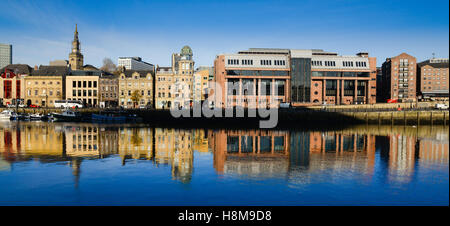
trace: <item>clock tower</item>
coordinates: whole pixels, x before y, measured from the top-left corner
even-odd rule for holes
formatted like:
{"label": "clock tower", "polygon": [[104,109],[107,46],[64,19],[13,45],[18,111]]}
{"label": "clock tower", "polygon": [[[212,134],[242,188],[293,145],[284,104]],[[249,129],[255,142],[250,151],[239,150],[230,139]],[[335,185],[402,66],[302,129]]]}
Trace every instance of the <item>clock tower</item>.
{"label": "clock tower", "polygon": [[74,35],[74,39],[72,43],[72,50],[70,54],[69,55],[69,63],[71,70],[81,70],[83,67],[83,55],[81,54],[80,47],[80,43],[78,37],[77,24],[75,30]]}

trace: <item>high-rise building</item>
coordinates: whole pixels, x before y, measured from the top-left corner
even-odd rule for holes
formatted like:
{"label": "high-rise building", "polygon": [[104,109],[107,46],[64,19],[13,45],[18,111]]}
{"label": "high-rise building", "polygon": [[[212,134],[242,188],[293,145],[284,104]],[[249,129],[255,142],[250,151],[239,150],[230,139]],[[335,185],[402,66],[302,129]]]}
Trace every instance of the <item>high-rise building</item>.
{"label": "high-rise building", "polygon": [[10,64],[12,64],[12,45],[8,44],[1,44],[0,42],[0,68],[2,68],[7,66]]}
{"label": "high-rise building", "polygon": [[417,91],[420,97],[424,99],[434,98],[435,99],[449,99],[449,63],[448,59],[438,59],[434,58],[421,62],[417,64]]}
{"label": "high-rise building", "polygon": [[382,88],[383,92],[381,95],[383,101],[394,100],[401,102],[410,102],[416,100],[416,80],[417,76],[416,71],[416,64],[417,62],[415,57],[405,53],[401,54],[391,58],[387,58],[385,62],[382,65]]}
{"label": "high-rise building", "polygon": [[118,67],[125,67],[126,70],[149,70],[153,71],[155,68],[156,67],[152,64],[142,61],[142,58],[138,57],[119,57],[118,62]]}

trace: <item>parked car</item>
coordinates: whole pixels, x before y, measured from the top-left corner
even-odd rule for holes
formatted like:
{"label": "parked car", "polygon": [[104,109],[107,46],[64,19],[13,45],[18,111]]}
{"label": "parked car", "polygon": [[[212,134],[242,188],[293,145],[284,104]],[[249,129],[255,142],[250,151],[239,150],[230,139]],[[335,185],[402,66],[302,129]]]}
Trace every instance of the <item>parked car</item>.
{"label": "parked car", "polygon": [[19,104],[20,109],[21,108],[25,108],[27,106],[24,104]]}
{"label": "parked car", "polygon": [[435,109],[445,110],[449,109],[449,106],[445,104],[436,104],[435,107]]}
{"label": "parked car", "polygon": [[37,105],[32,104],[28,106],[31,108],[39,108],[39,106]]}

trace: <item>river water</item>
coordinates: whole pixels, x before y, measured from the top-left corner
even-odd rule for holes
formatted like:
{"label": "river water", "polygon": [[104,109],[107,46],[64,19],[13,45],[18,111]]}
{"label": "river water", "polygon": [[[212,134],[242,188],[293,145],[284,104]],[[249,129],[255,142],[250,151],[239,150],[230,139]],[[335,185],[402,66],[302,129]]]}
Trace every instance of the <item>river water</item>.
{"label": "river water", "polygon": [[0,205],[449,205],[449,136],[448,127],[358,126],[331,131],[321,130],[304,131],[197,129],[153,128],[142,124],[125,125],[31,122],[7,122],[0,122]]}

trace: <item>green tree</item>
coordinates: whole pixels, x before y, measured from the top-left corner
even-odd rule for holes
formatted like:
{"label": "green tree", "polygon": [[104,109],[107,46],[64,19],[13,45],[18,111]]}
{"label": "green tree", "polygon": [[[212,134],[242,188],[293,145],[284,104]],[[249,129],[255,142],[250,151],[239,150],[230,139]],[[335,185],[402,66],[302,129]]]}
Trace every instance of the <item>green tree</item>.
{"label": "green tree", "polygon": [[132,92],[131,99],[133,102],[133,107],[136,107],[137,103],[138,104],[142,97],[140,93],[139,94],[139,90],[136,90]]}

